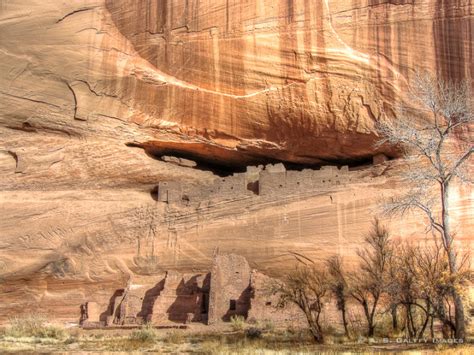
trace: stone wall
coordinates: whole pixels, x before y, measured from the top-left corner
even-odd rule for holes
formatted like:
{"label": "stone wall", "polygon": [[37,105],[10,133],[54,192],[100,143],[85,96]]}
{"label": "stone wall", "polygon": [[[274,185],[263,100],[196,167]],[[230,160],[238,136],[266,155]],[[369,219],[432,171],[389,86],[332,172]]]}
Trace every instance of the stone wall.
{"label": "stone wall", "polygon": [[251,274],[250,284],[252,289],[251,306],[248,312],[248,316],[247,320],[250,322],[259,322],[266,321],[270,322],[276,326],[299,326],[307,324],[304,314],[296,305],[289,303],[284,305],[280,305],[280,295],[272,293],[271,289],[272,283],[276,281],[270,277],[255,270],[253,270]]}
{"label": "stone wall", "polygon": [[209,306],[208,323],[210,324],[222,321],[229,321],[232,316],[239,315],[247,318],[248,313],[250,306],[251,289],[250,282],[251,269],[247,261],[244,257],[232,253],[227,255],[217,255],[214,260],[211,272],[211,282],[209,302]]}
{"label": "stone wall", "polygon": [[277,326],[300,326],[305,324],[306,320],[303,313],[293,304],[280,305],[278,294],[274,294],[271,289],[274,279],[256,270],[252,270],[244,257],[233,254],[217,255],[214,260],[211,276],[211,282],[208,324],[229,320],[234,315],[244,316],[249,323],[268,321]]}
{"label": "stone wall", "polygon": [[317,189],[324,189],[351,182],[358,173],[349,171],[348,167],[324,166],[318,170],[312,169],[305,169],[301,171],[291,170],[287,171],[282,163],[271,165],[262,166],[248,166],[246,173],[235,173],[231,176],[216,178],[211,185],[200,186],[170,181],[158,182],[158,201],[170,204],[178,204],[195,206],[202,202],[213,200],[223,200],[255,195],[263,196],[274,195],[289,195]]}
{"label": "stone wall", "polygon": [[[211,273],[185,274],[174,271],[168,271],[164,275],[148,276],[136,276],[129,279],[125,287],[118,290],[111,296],[107,307],[92,300],[81,306],[81,323],[83,327],[121,326],[139,326],[147,322],[156,325],[184,324],[194,322],[211,324],[230,321],[232,316],[243,316],[248,323],[269,322],[278,327],[297,327],[306,325],[306,319],[296,305],[289,303],[281,306],[278,295],[271,292],[274,279],[256,270],[252,270],[245,258],[235,254],[217,254],[214,258]],[[336,313],[332,310],[331,317]]]}
{"label": "stone wall", "polygon": [[149,316],[148,320],[155,324],[161,324],[169,321],[185,323],[192,321],[199,322],[207,320],[207,310],[209,290],[209,274],[184,275],[174,271],[168,271],[165,280],[163,289],[159,294],[153,306],[152,312]]}

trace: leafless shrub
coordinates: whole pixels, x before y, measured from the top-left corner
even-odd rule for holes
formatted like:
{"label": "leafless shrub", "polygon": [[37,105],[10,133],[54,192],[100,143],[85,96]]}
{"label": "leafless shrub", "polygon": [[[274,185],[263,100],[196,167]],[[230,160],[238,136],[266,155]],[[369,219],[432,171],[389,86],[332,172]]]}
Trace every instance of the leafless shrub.
{"label": "leafless shrub", "polygon": [[349,280],[350,286],[349,291],[351,296],[362,306],[367,323],[367,336],[373,337],[376,325],[375,320],[376,312],[383,293],[387,291],[389,282],[388,275],[389,266],[393,255],[393,247],[387,229],[376,219],[373,224],[372,229],[365,239],[365,245],[362,249],[358,251],[359,261],[359,267],[357,271],[351,274]]}
{"label": "leafless shrub", "polygon": [[434,243],[418,245],[406,242],[401,244],[394,254],[390,269],[391,282],[388,291],[392,305],[398,305],[402,307],[404,312],[404,320],[403,329],[407,337],[421,339],[424,335],[426,330],[430,328],[430,335],[434,339],[434,322],[437,318],[442,323],[443,337],[452,337],[456,329],[454,316],[451,311],[454,305],[453,289],[457,289],[459,294],[465,289],[465,285],[469,277],[468,255],[464,255],[458,269],[455,274],[450,272],[448,258],[442,247],[435,239]]}
{"label": "leafless shrub", "polygon": [[292,273],[288,275],[284,281],[275,285],[274,292],[280,294],[280,306],[290,302],[295,304],[304,312],[310,330],[313,337],[317,343],[324,343],[323,331],[321,323],[321,314],[323,310],[323,300],[327,293],[329,285],[327,272],[322,268],[318,268],[314,266],[300,266]]}
{"label": "leafless shrub", "polygon": [[347,308],[347,299],[349,295],[347,282],[345,272],[343,268],[342,258],[340,256],[336,255],[327,260],[326,263],[327,269],[330,277],[329,280],[329,287],[332,294],[335,298],[337,308],[341,313],[345,335],[350,338],[348,327],[348,324],[346,312]]}

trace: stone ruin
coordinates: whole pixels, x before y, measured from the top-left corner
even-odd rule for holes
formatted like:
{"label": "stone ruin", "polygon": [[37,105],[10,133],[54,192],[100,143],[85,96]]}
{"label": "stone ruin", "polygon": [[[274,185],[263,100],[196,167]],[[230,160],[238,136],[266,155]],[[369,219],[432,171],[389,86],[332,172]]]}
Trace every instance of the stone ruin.
{"label": "stone ruin", "polygon": [[283,164],[279,163],[274,165],[270,164],[264,166],[249,166],[245,173],[235,173],[231,176],[218,178],[210,185],[195,187],[176,181],[160,181],[156,187],[158,201],[170,204],[192,205],[204,201],[230,199],[243,196],[268,196],[276,194],[285,195],[300,193],[307,191],[327,188],[351,182],[357,172],[350,171],[347,165],[339,168],[335,166],[323,166],[319,170],[305,169],[301,171],[287,170]]}
{"label": "stone ruin", "polygon": [[208,323],[215,323],[221,321],[229,321],[232,316],[239,315],[247,318],[251,303],[251,269],[245,258],[234,254],[228,255],[216,255],[211,272],[211,286],[209,300],[209,306]]}
{"label": "stone ruin", "polygon": [[229,321],[233,315],[242,316],[248,320],[265,320],[274,322],[275,324],[304,322],[304,315],[293,305],[278,308],[278,295],[271,294],[268,290],[271,278],[251,268],[244,257],[233,254],[215,256],[210,273],[196,274],[184,274],[174,271],[168,271],[159,282],[160,277],[152,276],[131,278],[123,289],[118,289],[106,304],[97,300],[87,302],[81,306],[81,326],[87,328],[112,327],[133,327],[148,323],[157,326],[181,325],[196,322],[211,324]]}

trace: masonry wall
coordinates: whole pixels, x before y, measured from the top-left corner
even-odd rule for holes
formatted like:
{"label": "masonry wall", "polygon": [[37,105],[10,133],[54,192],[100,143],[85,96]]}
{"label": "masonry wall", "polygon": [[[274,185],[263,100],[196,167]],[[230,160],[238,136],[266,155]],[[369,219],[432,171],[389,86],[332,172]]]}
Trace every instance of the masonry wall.
{"label": "masonry wall", "polygon": [[162,324],[169,321],[181,323],[206,321],[208,308],[207,305],[207,299],[209,291],[209,274],[185,275],[179,273],[175,271],[169,271],[166,276],[163,289],[155,300],[152,312],[148,319],[155,324]]}
{"label": "masonry wall", "polygon": [[250,280],[251,269],[247,261],[244,257],[233,254],[217,255],[214,260],[211,272],[208,323],[210,324],[225,321],[229,321],[233,315],[239,315],[246,318],[250,307],[250,299],[251,295]]}
{"label": "masonry wall", "polygon": [[297,327],[306,325],[306,319],[304,313],[295,305],[291,303],[286,303],[284,306],[280,304],[280,295],[276,294],[271,291],[272,285],[275,280],[270,277],[255,270],[253,270],[251,274],[251,280],[250,282],[252,290],[251,303],[247,318],[249,322],[268,321],[277,326],[292,326]]}
{"label": "masonry wall", "polygon": [[205,201],[233,199],[240,197],[256,195],[265,196],[276,194],[287,195],[302,193],[311,190],[323,189],[343,184],[350,182],[356,173],[349,171],[348,167],[323,166],[320,170],[306,169],[299,171],[291,170],[287,172],[283,164],[279,163],[274,165],[270,164],[264,166],[249,166],[246,173],[236,173],[231,176],[217,178],[211,185],[203,186],[190,186],[179,182],[163,181],[158,184],[158,201],[170,204],[179,204],[187,206],[196,206]]}
{"label": "masonry wall", "polygon": [[81,320],[84,327],[118,326],[138,326],[148,321],[155,325],[178,324],[193,322],[201,322],[210,324],[229,321],[233,315],[243,316],[248,322],[269,321],[277,326],[298,326],[305,325],[304,314],[294,305],[290,303],[280,308],[278,294],[272,294],[271,289],[273,279],[251,268],[244,257],[234,254],[216,255],[210,273],[198,274],[182,274],[176,271],[169,271],[164,274],[153,276],[134,276],[123,289],[119,289],[112,295],[108,307],[103,307],[95,302],[89,302],[82,306],[85,312]]}

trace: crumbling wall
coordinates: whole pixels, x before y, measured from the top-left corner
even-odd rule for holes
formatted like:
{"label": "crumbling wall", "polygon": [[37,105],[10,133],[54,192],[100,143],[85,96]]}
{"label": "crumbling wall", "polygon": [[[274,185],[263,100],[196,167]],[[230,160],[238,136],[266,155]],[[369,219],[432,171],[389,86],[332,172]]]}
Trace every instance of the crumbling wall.
{"label": "crumbling wall", "polygon": [[247,317],[250,306],[250,299],[251,295],[250,280],[251,269],[247,261],[244,257],[233,254],[217,255],[214,259],[211,271],[208,323],[210,324],[222,321],[226,321],[230,320],[231,316],[236,315]]}
{"label": "crumbling wall", "polygon": [[265,169],[260,172],[259,181],[259,195],[265,196],[279,194],[289,194],[300,193],[306,191],[327,188],[346,183],[351,181],[351,174],[347,166],[339,168],[335,166],[322,166],[319,170],[307,169],[300,171],[291,170],[287,172],[282,164],[278,164],[274,166],[268,164]]}
{"label": "crumbling wall", "polygon": [[177,182],[167,181],[160,182],[157,187],[157,196],[158,201],[170,204],[179,204],[187,206],[196,206],[205,201],[233,199],[242,196],[258,195],[262,196],[277,195],[289,195],[312,190],[328,188],[332,186],[340,185],[351,181],[353,173],[345,166],[339,168],[335,166],[323,166],[319,170],[307,169],[300,171],[291,170],[287,172],[283,164],[279,163],[274,165],[270,164],[264,166],[248,166],[246,173],[235,173],[231,176],[218,178],[211,184],[206,186],[191,186]]}
{"label": "crumbling wall", "polygon": [[183,274],[176,271],[168,271],[163,275],[130,277],[125,288],[116,291],[111,297],[106,309],[92,300],[81,306],[81,324],[85,327],[118,326],[138,326],[147,322],[157,325],[164,325],[170,323],[206,322],[210,324],[230,320],[233,315],[244,316],[249,322],[269,321],[278,326],[299,326],[305,324],[304,314],[293,304],[279,305],[279,294],[272,293],[272,286],[275,280],[251,268],[244,257],[234,254],[218,255],[214,258],[211,272],[204,274]]}
{"label": "crumbling wall", "polygon": [[165,278],[164,287],[154,304],[152,313],[148,319],[155,324],[162,324],[169,321],[182,323],[186,323],[192,321],[199,322],[207,319],[207,299],[209,291],[209,276],[206,274],[187,275],[174,271],[168,271]]}
{"label": "crumbling wall", "polygon": [[234,197],[240,195],[245,195],[249,193],[247,189],[247,181],[245,173],[234,173],[232,176],[216,179],[213,185],[213,191],[214,197],[219,197],[223,199],[230,197]]}
{"label": "crumbling wall", "polygon": [[120,325],[136,325],[144,324],[147,320],[152,309],[152,305],[162,290],[162,281],[157,283],[156,280],[160,280],[164,276],[153,276],[149,277],[141,276],[136,276],[130,279],[122,295],[119,295],[115,298],[113,307],[114,311],[107,320],[107,325],[111,325],[115,324]]}
{"label": "crumbling wall", "polygon": [[274,293],[272,289],[276,280],[255,270],[252,270],[250,283],[252,291],[251,300],[251,305],[248,314],[248,322],[263,322],[267,321],[277,326],[291,326],[298,327],[306,324],[306,319],[304,314],[295,304],[289,303],[282,305],[280,301],[280,294]]}
{"label": "crumbling wall", "polygon": [[263,196],[273,194],[280,194],[284,193],[287,187],[286,170],[283,164],[278,164],[274,165],[268,164],[270,165],[266,165],[265,170],[260,171],[259,180],[259,195]]}

